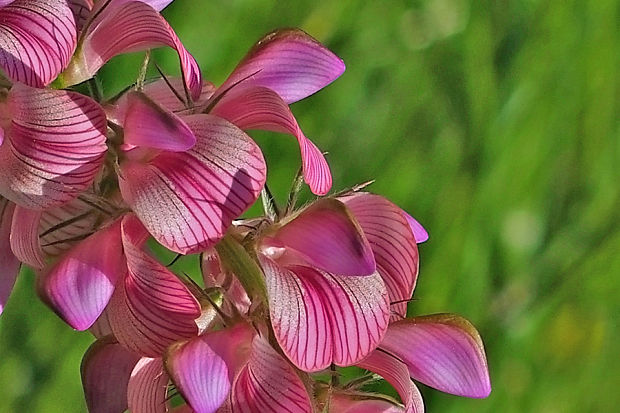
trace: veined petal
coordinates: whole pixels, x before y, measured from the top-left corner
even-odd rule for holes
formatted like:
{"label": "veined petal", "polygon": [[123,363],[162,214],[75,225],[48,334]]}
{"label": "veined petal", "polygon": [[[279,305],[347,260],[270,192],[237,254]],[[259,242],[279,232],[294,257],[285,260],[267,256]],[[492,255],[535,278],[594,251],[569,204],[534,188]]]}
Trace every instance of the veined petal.
{"label": "veined petal", "polygon": [[88,19],[92,10],[94,6],[93,0],[67,0],[72,12],[79,33]]}
{"label": "veined petal", "polygon": [[290,221],[286,223],[273,235],[273,239],[285,247],[288,251],[293,250],[311,265],[325,271],[347,276],[363,276],[373,274],[377,268],[371,247],[362,230],[355,218],[341,201],[326,198],[318,200],[302,211]]}
{"label": "veined petal", "polygon": [[47,209],[42,212],[39,229],[39,240],[42,250],[46,255],[57,256],[70,249],[83,239],[98,226],[98,215],[95,208],[87,203],[79,199],[75,199],[67,203],[54,208]]}
{"label": "veined petal", "polygon": [[166,398],[167,396],[168,375],[164,370],[161,358],[143,358],[138,361],[133,370],[130,377],[127,390],[128,410],[132,413],[164,413],[168,411]]}
{"label": "veined petal", "polygon": [[340,199],[342,200],[355,216],[370,244],[377,264],[377,269],[386,284],[393,314],[392,321],[398,320],[406,316],[407,308],[407,301],[411,298],[416,283],[419,266],[419,256],[416,241],[407,221],[404,217],[401,209],[383,197],[367,193],[360,193]]}
{"label": "veined petal", "polygon": [[471,323],[460,316],[448,314],[434,315],[407,319],[391,324],[380,348],[400,358],[407,366],[412,378],[444,392],[468,397],[481,398],[487,397],[491,390],[487,364],[483,344],[478,333]]}
{"label": "veined petal", "polygon": [[428,232],[425,229],[419,222],[410,215],[404,211],[401,212],[406,218],[415,237],[417,243],[422,243],[428,240],[429,236]]}
{"label": "veined petal", "polygon": [[42,269],[45,265],[44,255],[39,242],[39,235],[38,231],[41,215],[41,211],[37,211],[31,210],[17,206],[13,213],[10,238],[10,242],[13,253],[19,260],[37,269]]}
{"label": "veined petal", "polygon": [[11,250],[10,241],[10,235],[13,212],[15,205],[11,203],[6,199],[0,198],[0,314],[1,314],[12,290],[17,276],[19,272],[20,263]]}
{"label": "veined petal", "polygon": [[87,406],[90,413],[123,413],[127,408],[127,388],[131,373],[140,357],[117,343],[113,342],[106,338],[93,343],[84,355],[81,367],[82,382]]}
{"label": "veined petal", "polygon": [[140,1],[118,1],[113,0],[108,4],[102,3],[100,7],[95,6],[94,20],[90,21],[86,30],[81,39],[81,54],[72,63],[67,75],[66,81],[72,84],[79,83],[91,77],[108,61],[113,57],[120,54],[145,50],[156,47],[169,46],[176,50],[178,54],[184,79],[193,99],[199,99],[202,85],[200,70],[197,63],[193,57],[185,48],[173,30],[162,16],[150,5]]}
{"label": "veined petal", "polygon": [[117,280],[125,274],[126,269],[121,242],[120,221],[116,222],[85,239],[59,259],[47,274],[42,275],[39,281],[39,291],[43,298],[61,318],[74,328],[78,330],[85,330],[92,326],[108,304],[117,284]]}
{"label": "veined petal", "polygon": [[240,368],[246,363],[250,353],[250,346],[254,332],[247,324],[237,324],[236,326],[203,335],[185,343],[172,346],[168,351],[165,361],[166,368],[178,389],[188,403],[196,413],[208,413],[215,412],[228,398],[232,384]]}
{"label": "veined petal", "polygon": [[312,412],[311,402],[303,383],[290,364],[273,349],[266,339],[260,336],[256,336],[252,344],[252,351],[247,365],[242,369],[233,386],[231,401],[233,411],[241,413],[252,413],[256,412],[267,413],[299,413]]}
{"label": "veined petal", "polygon": [[392,355],[377,349],[372,352],[369,356],[357,364],[360,367],[371,371],[380,375],[394,387],[400,396],[405,406],[406,413],[424,413],[424,406],[421,394],[416,386],[409,377],[409,373],[406,365]]}
{"label": "veined petal", "polygon": [[321,151],[303,133],[288,106],[277,93],[270,89],[259,86],[239,86],[224,94],[213,108],[210,113],[224,118],[242,129],[258,129],[293,134],[297,139],[300,147],[303,169],[304,179],[314,194],[325,195],[331,188],[332,181],[330,169]]}
{"label": "veined petal", "polygon": [[374,399],[364,399],[356,398],[350,395],[335,393],[330,397],[330,413],[402,413],[406,411],[400,406],[394,405],[386,400]]}
{"label": "veined petal", "polygon": [[200,304],[183,283],[165,267],[138,247],[144,238],[141,234],[147,231],[139,231],[140,224],[136,216],[125,216],[122,223],[123,247],[127,262],[128,273],[117,288],[110,302],[110,324],[115,335],[120,343],[140,354],[149,357],[159,357],[165,348],[174,342],[196,336],[199,331],[195,321],[201,314]]}
{"label": "veined petal", "polygon": [[380,342],[387,328],[389,316],[389,304],[384,284],[378,274],[361,277],[350,277],[334,275],[303,266],[280,267],[277,263],[261,255],[259,258],[265,274],[268,291],[271,320],[277,340],[286,355],[296,366],[305,371],[316,371],[326,368],[332,362],[341,366],[348,366],[356,363],[368,355]]}
{"label": "veined petal", "polygon": [[124,3],[129,3],[133,1],[140,1],[146,4],[147,4],[156,10],[159,11],[163,10],[166,6],[170,4],[174,0],[115,0],[116,2],[115,6],[116,5]]}
{"label": "veined petal", "polygon": [[153,236],[163,245],[174,251],[185,254],[203,250],[215,244],[223,235],[234,219],[241,215],[258,197],[266,178],[266,166],[261,152],[257,145],[242,131],[223,119],[210,115],[194,115],[183,118],[198,139],[193,149],[183,153],[162,152],[147,164],[131,161],[122,162],[119,183],[123,197]]}
{"label": "veined petal", "polygon": [[185,151],[193,147],[196,142],[196,138],[193,133],[181,118],[160,106],[143,93],[134,91],[128,93],[126,114],[123,125],[124,129],[124,143],[136,146],[149,147],[168,151],[179,152]]}
{"label": "veined petal", "polygon": [[76,27],[72,11],[65,0],[15,0],[5,7],[0,8],[0,66],[8,77],[14,81],[23,83],[33,87],[42,87],[52,82],[67,65],[76,48],[77,38]]}
{"label": "veined petal", "polygon": [[95,101],[78,93],[61,90],[51,90],[35,89],[16,83],[9,93],[8,102],[12,122],[6,134],[8,135],[0,148],[0,194],[19,205],[33,209],[44,209],[62,204],[74,198],[91,184],[103,161],[106,150],[106,118],[103,110]]}
{"label": "veined petal", "polygon": [[342,60],[309,35],[298,29],[280,29],[268,34],[255,44],[216,93],[215,96],[219,96],[235,85],[242,83],[246,86],[261,86],[273,90],[289,104],[302,99],[316,92],[335,80],[344,72],[345,66]]}

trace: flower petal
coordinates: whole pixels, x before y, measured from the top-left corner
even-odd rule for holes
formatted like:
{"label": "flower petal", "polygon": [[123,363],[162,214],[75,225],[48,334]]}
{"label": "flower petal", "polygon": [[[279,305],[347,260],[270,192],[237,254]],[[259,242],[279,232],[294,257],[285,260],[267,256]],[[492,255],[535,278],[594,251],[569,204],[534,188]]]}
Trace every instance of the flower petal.
{"label": "flower petal", "polygon": [[10,244],[10,236],[12,217],[15,206],[6,199],[0,198],[0,314],[1,314],[12,290],[17,276],[19,272],[20,265],[19,261],[12,252]]}
{"label": "flower petal", "polygon": [[292,134],[297,138],[300,148],[302,160],[304,179],[314,194],[324,195],[331,189],[332,179],[329,167],[321,151],[303,133],[288,106],[277,93],[270,89],[258,86],[240,86],[223,95],[213,108],[210,113],[224,118],[242,129],[259,129]]}
{"label": "flower petal", "polygon": [[115,335],[120,343],[140,354],[149,357],[159,357],[166,347],[177,341],[195,336],[198,332],[198,328],[194,320],[201,316],[200,304],[184,284],[169,270],[139,248],[144,239],[139,230],[141,225],[134,216],[125,216],[122,223],[123,247],[127,261],[128,272],[124,280],[117,288],[110,302],[110,324]]}
{"label": "flower petal", "polygon": [[275,351],[264,337],[256,336],[252,344],[252,351],[248,363],[241,371],[234,384],[232,392],[232,403],[233,411],[243,413],[251,413],[255,412],[274,413],[286,412],[297,413],[312,412],[311,402],[303,383],[290,364]]}
{"label": "flower petal", "polygon": [[391,324],[380,348],[400,358],[407,366],[412,378],[444,392],[468,397],[481,398],[487,397],[491,390],[487,364],[483,344],[477,331],[467,320],[457,315],[439,314],[403,320]]}
{"label": "flower petal", "polygon": [[132,413],[164,413],[168,411],[167,406],[167,387],[169,379],[164,370],[161,358],[143,358],[138,361],[133,370],[130,377],[127,390],[128,410]]}
{"label": "flower petal", "polygon": [[243,86],[260,86],[268,88],[280,95],[285,102],[289,104],[302,99],[316,92],[331,83],[346,70],[342,60],[309,35],[298,29],[281,29],[268,34],[256,43],[219,89],[215,96],[219,96],[235,85],[243,82]]}
{"label": "flower petal", "polygon": [[377,265],[377,270],[385,282],[389,295],[393,314],[392,321],[398,320],[406,316],[407,308],[407,301],[411,298],[416,283],[419,266],[419,256],[415,238],[406,220],[403,216],[401,209],[383,197],[366,193],[360,193],[341,199],[351,211],[358,221],[371,246]]}
{"label": "flower petal", "polygon": [[41,211],[36,211],[16,206],[13,215],[10,238],[10,242],[13,253],[20,261],[36,269],[42,269],[45,265],[44,255],[40,245],[38,232],[41,215]]}
{"label": "flower petal", "polygon": [[71,84],[79,83],[90,78],[108,61],[113,57],[120,54],[139,51],[162,46],[169,46],[176,50],[179,56],[184,79],[193,99],[199,99],[202,85],[200,70],[197,63],[193,57],[185,48],[173,30],[162,16],[150,5],[140,1],[118,2],[113,1],[109,4],[100,1],[100,7],[95,6],[93,13],[96,17],[91,21],[81,39],[81,54],[72,63],[72,67],[67,71],[65,81]]}
{"label": "flower petal", "polygon": [[124,131],[124,143],[131,145],[147,147],[176,152],[186,151],[195,145],[196,139],[193,133],[181,118],[161,107],[143,93],[134,91],[128,93],[126,115],[123,123]]}
{"label": "flower petal", "polygon": [[260,149],[248,136],[229,122],[211,115],[194,115],[183,118],[197,137],[197,143],[192,149],[184,153],[162,153],[146,164],[130,161],[122,163],[119,184],[124,199],[132,208],[149,231],[161,244],[174,251],[185,254],[203,250],[215,244],[223,235],[233,220],[239,216],[257,199],[266,179],[266,166]]}
{"label": "flower petal", "polygon": [[273,237],[276,242],[281,244],[289,251],[293,250],[312,266],[329,272],[347,276],[361,276],[373,274],[377,268],[371,247],[362,230],[355,218],[342,202],[334,199],[324,198],[313,203],[279,229]]}
{"label": "flower petal", "polygon": [[261,255],[259,258],[265,274],[268,291],[271,320],[277,340],[286,355],[296,366],[305,371],[318,371],[334,363],[341,366],[349,366],[366,357],[380,342],[387,328],[389,316],[389,306],[385,287],[378,273],[362,277],[350,277],[334,275],[303,266],[280,267],[276,262]]}
{"label": "flower petal", "polygon": [[[330,396],[329,413],[403,413],[406,411],[401,407],[382,399],[362,398],[351,395],[335,392]],[[372,393],[367,396],[371,397]]]}
{"label": "flower petal", "polygon": [[408,222],[415,237],[417,243],[422,243],[428,240],[429,236],[428,232],[425,229],[421,224],[410,215],[404,211],[402,211],[403,216],[404,215]]}
{"label": "flower petal", "polygon": [[44,209],[70,201],[91,184],[103,161],[106,150],[106,119],[104,111],[95,101],[78,93],[61,90],[43,90],[15,84],[9,93],[8,104],[12,123],[7,133],[8,137],[0,148],[0,194],[19,205],[34,209]]}
{"label": "flower petal", "polygon": [[131,373],[139,359],[138,355],[107,338],[94,342],[84,355],[81,367],[82,382],[87,406],[90,413],[121,413],[127,409],[127,388]]}
{"label": "flower petal", "polygon": [[71,9],[64,0],[15,0],[10,4],[0,9],[0,66],[8,77],[14,81],[23,83],[35,87],[42,87],[52,82],[67,65],[76,48],[77,40],[76,26]]}
{"label": "flower petal", "polygon": [[392,355],[378,349],[356,365],[360,367],[371,371],[380,375],[394,387],[400,396],[402,401],[405,405],[405,409],[407,413],[424,413],[424,406],[421,394],[416,386],[410,379],[408,370],[406,365]]}
{"label": "flower petal", "polygon": [[93,0],[67,0],[72,12],[79,33],[88,19],[92,10],[94,6]]}
{"label": "flower petal", "polygon": [[238,370],[246,363],[250,353],[250,345],[254,332],[246,324],[238,324],[234,327],[205,334],[186,343],[174,345],[168,351],[165,361],[166,368],[178,389],[190,406],[198,413],[207,413],[214,412],[224,403],[228,396],[233,382]]}
{"label": "flower petal", "polygon": [[120,229],[120,220],[97,232],[84,240],[60,258],[47,274],[42,275],[39,281],[39,291],[43,298],[61,318],[74,328],[78,330],[85,330],[92,326],[108,304],[114,291],[118,279],[124,275],[126,270],[121,242]]}

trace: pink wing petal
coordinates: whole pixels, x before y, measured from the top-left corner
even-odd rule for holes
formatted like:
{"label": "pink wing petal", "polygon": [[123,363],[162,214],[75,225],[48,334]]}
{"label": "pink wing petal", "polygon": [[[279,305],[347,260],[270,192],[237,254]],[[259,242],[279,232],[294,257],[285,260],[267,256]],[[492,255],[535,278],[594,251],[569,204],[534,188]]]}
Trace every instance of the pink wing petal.
{"label": "pink wing petal", "polygon": [[385,400],[373,399],[363,399],[355,398],[350,395],[334,393],[330,399],[330,408],[329,412],[338,413],[402,413],[406,411],[403,408],[395,405]]}
{"label": "pink wing petal", "polygon": [[483,344],[477,331],[469,322],[460,316],[447,314],[440,314],[404,320],[391,324],[380,348],[400,358],[408,367],[411,377],[439,390],[449,393],[467,397],[482,398],[487,397],[491,390],[487,364]]}
{"label": "pink wing petal", "polygon": [[358,221],[371,246],[377,265],[377,269],[384,281],[388,290],[393,312],[392,321],[398,320],[406,316],[407,308],[407,301],[411,298],[416,283],[419,266],[419,256],[415,238],[400,208],[384,198],[373,194],[363,193],[341,199],[351,211]]}
{"label": "pink wing petal", "polygon": [[77,38],[75,21],[71,9],[64,0],[16,0],[7,6],[0,9],[0,66],[8,77],[14,81],[23,83],[35,87],[42,87],[52,82],[67,65],[76,47]]}
{"label": "pink wing petal", "polygon": [[197,335],[198,329],[194,320],[200,316],[201,310],[198,302],[184,284],[166,268],[139,248],[145,237],[141,235],[147,231],[139,231],[140,224],[134,216],[126,216],[122,222],[123,246],[127,262],[128,272],[123,282],[118,286],[110,303],[110,324],[115,335],[120,343],[140,354],[149,357],[156,357],[161,355],[166,347],[177,341],[189,338]]}
{"label": "pink wing petal", "polygon": [[115,0],[117,5],[125,3],[129,3],[133,1],[140,1],[146,4],[147,4],[156,10],[159,11],[163,10],[166,6],[170,4],[174,0]]}
{"label": "pink wing petal", "polygon": [[92,344],[85,354],[82,361],[81,370],[82,382],[87,406],[90,413],[124,412],[127,408],[127,388],[131,373],[139,359],[138,355],[107,339],[102,339]]}
{"label": "pink wing petal", "polygon": [[39,235],[38,231],[41,215],[41,211],[36,211],[16,206],[13,215],[10,238],[10,242],[13,253],[20,261],[36,269],[42,269],[45,265],[44,255],[39,242]]}
{"label": "pink wing petal", "polygon": [[59,259],[47,274],[43,274],[39,282],[39,291],[43,298],[57,313],[60,317],[77,330],[85,330],[92,326],[107,305],[116,287],[117,280],[125,274],[126,270],[121,242],[120,227],[120,220],[106,228],[99,231],[87,238]]}
{"label": "pink wing petal", "polygon": [[260,149],[248,136],[229,122],[211,115],[194,115],[183,118],[197,137],[197,143],[192,149],[184,153],[161,153],[146,165],[136,162],[125,162],[121,164],[120,188],[124,199],[132,208],[149,231],[161,244],[174,251],[185,254],[203,250],[211,246],[221,238],[233,220],[242,214],[257,198],[264,184],[266,176],[266,166]]}
{"label": "pink wing petal", "polygon": [[19,272],[20,264],[19,260],[13,255],[10,245],[10,236],[12,217],[15,206],[5,199],[0,198],[0,314],[1,314],[12,290],[17,276]]}
{"label": "pink wing petal", "polygon": [[233,386],[232,395],[232,405],[233,411],[241,413],[252,413],[256,412],[267,413],[308,413],[313,411],[309,397],[304,385],[290,364],[275,351],[264,337],[257,336],[252,343],[252,351],[247,365],[242,369]]}
{"label": "pink wing petal", "polygon": [[[72,84],[79,83],[91,77],[109,60],[113,57],[120,54],[139,51],[162,46],[169,46],[176,50],[179,55],[183,76],[193,99],[199,99],[202,85],[200,70],[197,63],[191,54],[186,50],[174,31],[160,14],[148,4],[140,1],[123,1],[117,2],[113,0],[108,6],[102,1],[100,7],[96,7],[94,13],[97,17],[89,23],[87,28],[81,39],[81,53],[80,58],[68,74],[66,81]],[[106,8],[97,13],[102,7]]]}
{"label": "pink wing petal", "polygon": [[224,118],[242,129],[259,129],[292,134],[297,138],[300,148],[303,167],[304,179],[314,194],[324,195],[331,189],[332,181],[330,169],[322,153],[303,133],[288,106],[277,93],[270,89],[258,86],[241,86],[235,88],[221,97],[210,113]]}
{"label": "pink wing petal", "polygon": [[293,250],[307,261],[310,265],[329,272],[347,276],[361,276],[373,274],[377,268],[371,247],[361,228],[349,210],[338,200],[325,198],[318,200],[305,209],[297,216],[278,230],[272,238],[289,250]]}
{"label": "pink wing petal", "polygon": [[43,209],[62,204],[74,198],[91,184],[103,161],[106,150],[106,118],[103,109],[93,100],[77,93],[60,90],[43,90],[15,84],[9,93],[8,102],[12,123],[7,133],[8,137],[0,148],[0,194],[19,205],[34,209]]}
{"label": "pink wing petal", "polygon": [[166,398],[167,394],[168,376],[164,370],[161,358],[143,358],[138,361],[133,370],[130,377],[127,390],[128,410],[132,413],[164,413],[168,411]]}
{"label": "pink wing petal", "polygon": [[246,363],[250,353],[250,346],[254,332],[246,324],[239,324],[233,327],[210,333],[192,340],[186,343],[173,346],[169,349],[165,361],[167,369],[177,388],[196,413],[208,413],[215,412],[225,401],[229,395],[232,383],[242,365]]}
{"label": "pink wing petal", "polygon": [[277,340],[286,355],[296,366],[305,371],[316,371],[326,368],[333,361],[336,365],[345,366],[352,365],[367,356],[380,342],[387,328],[389,316],[389,305],[385,288],[378,274],[362,277],[352,277],[340,276],[322,272],[308,267],[296,266],[286,269],[265,257],[259,257],[265,274],[268,291],[271,320]]}
{"label": "pink wing petal", "polygon": [[123,123],[124,131],[124,143],[136,146],[141,146],[176,152],[186,151],[195,145],[196,138],[193,133],[181,118],[161,107],[143,93],[133,91],[128,94],[126,115]]}
{"label": "pink wing petal", "polygon": [[268,88],[280,95],[285,102],[289,104],[302,99],[316,92],[335,80],[344,72],[345,66],[342,60],[309,35],[298,29],[281,29],[268,34],[255,44],[229,77],[219,89],[215,96],[223,94],[233,86],[242,82],[244,86],[260,86]]}
{"label": "pink wing petal", "polygon": [[428,240],[429,236],[428,232],[425,229],[421,224],[410,215],[404,211],[401,212],[406,218],[415,237],[417,243],[422,243]]}
{"label": "pink wing petal", "polygon": [[88,19],[94,6],[93,0],[67,0],[72,12],[79,33]]}
{"label": "pink wing petal", "polygon": [[404,363],[389,354],[377,349],[371,353],[368,357],[357,364],[360,367],[371,371],[380,375],[390,383],[397,391],[405,405],[405,409],[407,413],[424,413],[424,406],[421,394],[415,384],[411,381],[407,367]]}

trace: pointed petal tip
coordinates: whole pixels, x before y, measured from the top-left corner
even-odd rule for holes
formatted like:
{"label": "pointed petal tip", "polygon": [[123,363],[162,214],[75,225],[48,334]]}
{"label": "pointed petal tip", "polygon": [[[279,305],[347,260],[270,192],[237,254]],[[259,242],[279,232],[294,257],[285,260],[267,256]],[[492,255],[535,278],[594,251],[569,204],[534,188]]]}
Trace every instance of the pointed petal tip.
{"label": "pointed petal tip", "polygon": [[403,214],[407,220],[415,237],[417,244],[425,242],[429,239],[429,235],[425,228],[415,219],[410,215],[407,212],[403,211]]}

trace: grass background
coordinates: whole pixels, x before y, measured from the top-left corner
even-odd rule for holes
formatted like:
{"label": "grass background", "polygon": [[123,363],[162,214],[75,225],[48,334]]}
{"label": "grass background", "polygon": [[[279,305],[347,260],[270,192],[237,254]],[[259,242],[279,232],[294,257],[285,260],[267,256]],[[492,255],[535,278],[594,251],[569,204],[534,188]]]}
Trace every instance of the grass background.
{"label": "grass background", "polygon": [[[292,106],[303,129],[329,156],[336,190],[370,179],[378,180],[370,189],[393,200],[419,219],[430,232],[430,240],[421,246],[421,274],[410,313],[456,312],[467,317],[479,328],[486,345],[494,392],[485,400],[470,400],[448,395],[421,386],[428,412],[612,412],[620,405],[620,215],[619,30],[620,5],[617,1],[485,0],[372,1],[177,0],[163,13],[202,66],[204,77],[219,84],[256,39],[276,27],[301,27],[343,57],[348,69],[338,81],[316,95]],[[92,337],[87,333],[75,333],[39,302],[33,292],[33,275],[24,271],[0,321],[0,412],[80,412],[85,410],[79,376],[79,362]],[[283,200],[299,161],[295,140],[284,135],[256,134],[269,164],[269,186]],[[115,59],[102,71],[103,84],[109,95],[135,79],[141,55]],[[155,59],[172,73],[177,65],[173,53],[155,52]]]}

